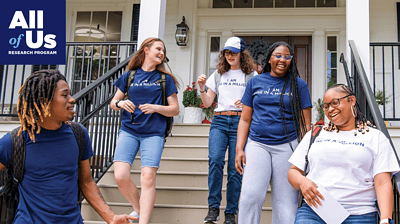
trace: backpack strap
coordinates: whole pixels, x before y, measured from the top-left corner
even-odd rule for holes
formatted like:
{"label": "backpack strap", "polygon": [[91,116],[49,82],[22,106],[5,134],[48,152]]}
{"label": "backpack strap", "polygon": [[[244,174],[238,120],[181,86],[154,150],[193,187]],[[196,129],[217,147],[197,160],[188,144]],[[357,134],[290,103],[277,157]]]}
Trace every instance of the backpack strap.
{"label": "backpack strap", "polygon": [[312,131],[310,141],[308,150],[306,155],[305,158],[306,163],[305,166],[303,174],[305,177],[307,174],[306,170],[307,170],[309,162],[308,157],[309,152],[311,147],[315,140],[318,136],[320,133],[322,129],[322,126],[320,125],[313,125],[312,127]]}
{"label": "backpack strap", "polygon": [[161,83],[162,97],[162,104],[165,106],[169,105],[168,104],[166,94],[166,74],[164,73],[160,73],[160,78],[162,78],[158,81]]}
{"label": "backpack strap", "polygon": [[70,126],[73,132],[78,145],[79,149],[78,166],[81,160],[85,147],[85,133],[83,129],[80,125],[79,123],[74,122],[70,122]]}
{"label": "backpack strap", "polygon": [[11,131],[12,147],[12,170],[14,178],[14,181],[16,181],[16,183],[20,183],[22,181],[24,173],[25,158],[26,152],[26,145],[24,137],[22,133],[18,136],[18,133],[21,127],[17,127]]}
{"label": "backpack strap", "polygon": [[125,97],[129,99],[128,91],[130,86],[134,80],[134,78],[136,74],[136,70],[131,70],[128,78],[127,83],[125,95]]}

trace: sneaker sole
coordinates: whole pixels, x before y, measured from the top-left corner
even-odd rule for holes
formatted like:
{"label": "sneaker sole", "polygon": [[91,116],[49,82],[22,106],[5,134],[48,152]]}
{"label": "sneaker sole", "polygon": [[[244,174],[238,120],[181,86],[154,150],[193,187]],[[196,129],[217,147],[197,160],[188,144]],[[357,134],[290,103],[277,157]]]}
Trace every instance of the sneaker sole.
{"label": "sneaker sole", "polygon": [[206,223],[211,224],[216,224],[220,219],[220,217],[218,216],[216,221],[204,221],[204,223],[205,223],[208,224]]}

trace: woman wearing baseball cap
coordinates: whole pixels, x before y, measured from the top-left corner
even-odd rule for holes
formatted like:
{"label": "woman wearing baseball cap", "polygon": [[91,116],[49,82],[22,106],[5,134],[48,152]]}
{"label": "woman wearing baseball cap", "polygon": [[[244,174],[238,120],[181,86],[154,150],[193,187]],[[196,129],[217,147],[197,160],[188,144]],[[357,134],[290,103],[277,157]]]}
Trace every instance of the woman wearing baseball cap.
{"label": "woman wearing baseball cap", "polygon": [[[224,47],[219,55],[219,60],[218,69],[208,78],[203,74],[198,78],[198,82],[200,89],[200,95],[205,108],[210,107],[216,95],[218,98],[218,104],[215,110],[215,115],[212,122],[209,135],[209,168],[208,185],[209,191],[208,202],[209,210],[204,222],[207,223],[216,223],[219,219],[219,209],[221,202],[222,195],[221,194],[223,178],[223,170],[225,163],[225,155],[228,147],[229,148],[227,173],[228,171],[228,180],[226,193],[227,203],[225,211],[225,219],[224,224],[235,224],[235,215],[237,212],[241,186],[241,177],[235,168],[236,143],[237,129],[241,114],[242,107],[241,100],[248,80],[256,74],[255,68],[255,64],[249,52],[245,50],[245,43],[240,37],[231,37],[226,42]],[[208,89],[206,92],[206,85]]]}

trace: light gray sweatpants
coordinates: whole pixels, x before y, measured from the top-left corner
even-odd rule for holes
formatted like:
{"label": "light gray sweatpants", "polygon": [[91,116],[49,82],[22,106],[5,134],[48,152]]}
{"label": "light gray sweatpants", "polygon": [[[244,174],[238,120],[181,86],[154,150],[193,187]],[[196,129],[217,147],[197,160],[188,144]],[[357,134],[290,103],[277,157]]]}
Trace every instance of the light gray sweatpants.
{"label": "light gray sweatpants", "polygon": [[[273,216],[272,220],[272,224],[290,224],[294,223],[298,204],[298,191],[293,188],[288,181],[288,171],[291,165],[288,160],[293,153],[289,143],[278,145],[268,145],[254,141],[248,138],[245,149],[246,161],[246,165],[244,169],[239,207],[238,224],[259,224],[263,204],[265,199],[269,184],[271,183],[271,192],[272,212]],[[297,139],[291,142],[294,149],[298,146]]]}

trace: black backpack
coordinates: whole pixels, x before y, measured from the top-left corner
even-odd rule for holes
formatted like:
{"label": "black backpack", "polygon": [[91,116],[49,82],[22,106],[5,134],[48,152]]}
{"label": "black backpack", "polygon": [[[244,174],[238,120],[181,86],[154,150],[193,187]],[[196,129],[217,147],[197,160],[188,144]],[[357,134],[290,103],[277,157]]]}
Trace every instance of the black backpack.
{"label": "black backpack", "polygon": [[[168,106],[168,103],[166,95],[166,74],[164,73],[160,73],[160,80],[157,81],[160,83],[161,83],[162,97],[162,105],[167,106]],[[173,121],[173,117],[169,117],[163,116],[166,118],[167,122],[166,128],[165,130],[164,141],[166,141],[166,138],[171,135],[172,136],[171,131],[172,133]],[[128,78],[127,83],[125,96],[129,99],[128,92],[128,90],[134,79],[136,72],[136,70],[131,70],[131,71]]]}
{"label": "black backpack", "polygon": [[[0,223],[12,224],[15,216],[15,212],[18,206],[19,198],[18,188],[18,184],[22,181],[24,173],[24,168],[26,151],[26,147],[25,140],[22,134],[18,136],[19,126],[11,131],[12,149],[12,164],[5,167],[0,173],[1,182],[0,193],[0,206],[1,210]],[[85,147],[85,138],[84,131],[78,123],[71,122],[71,128],[73,132],[79,148],[79,153],[78,166],[83,154]],[[77,202],[81,203],[82,197],[79,197]]]}

